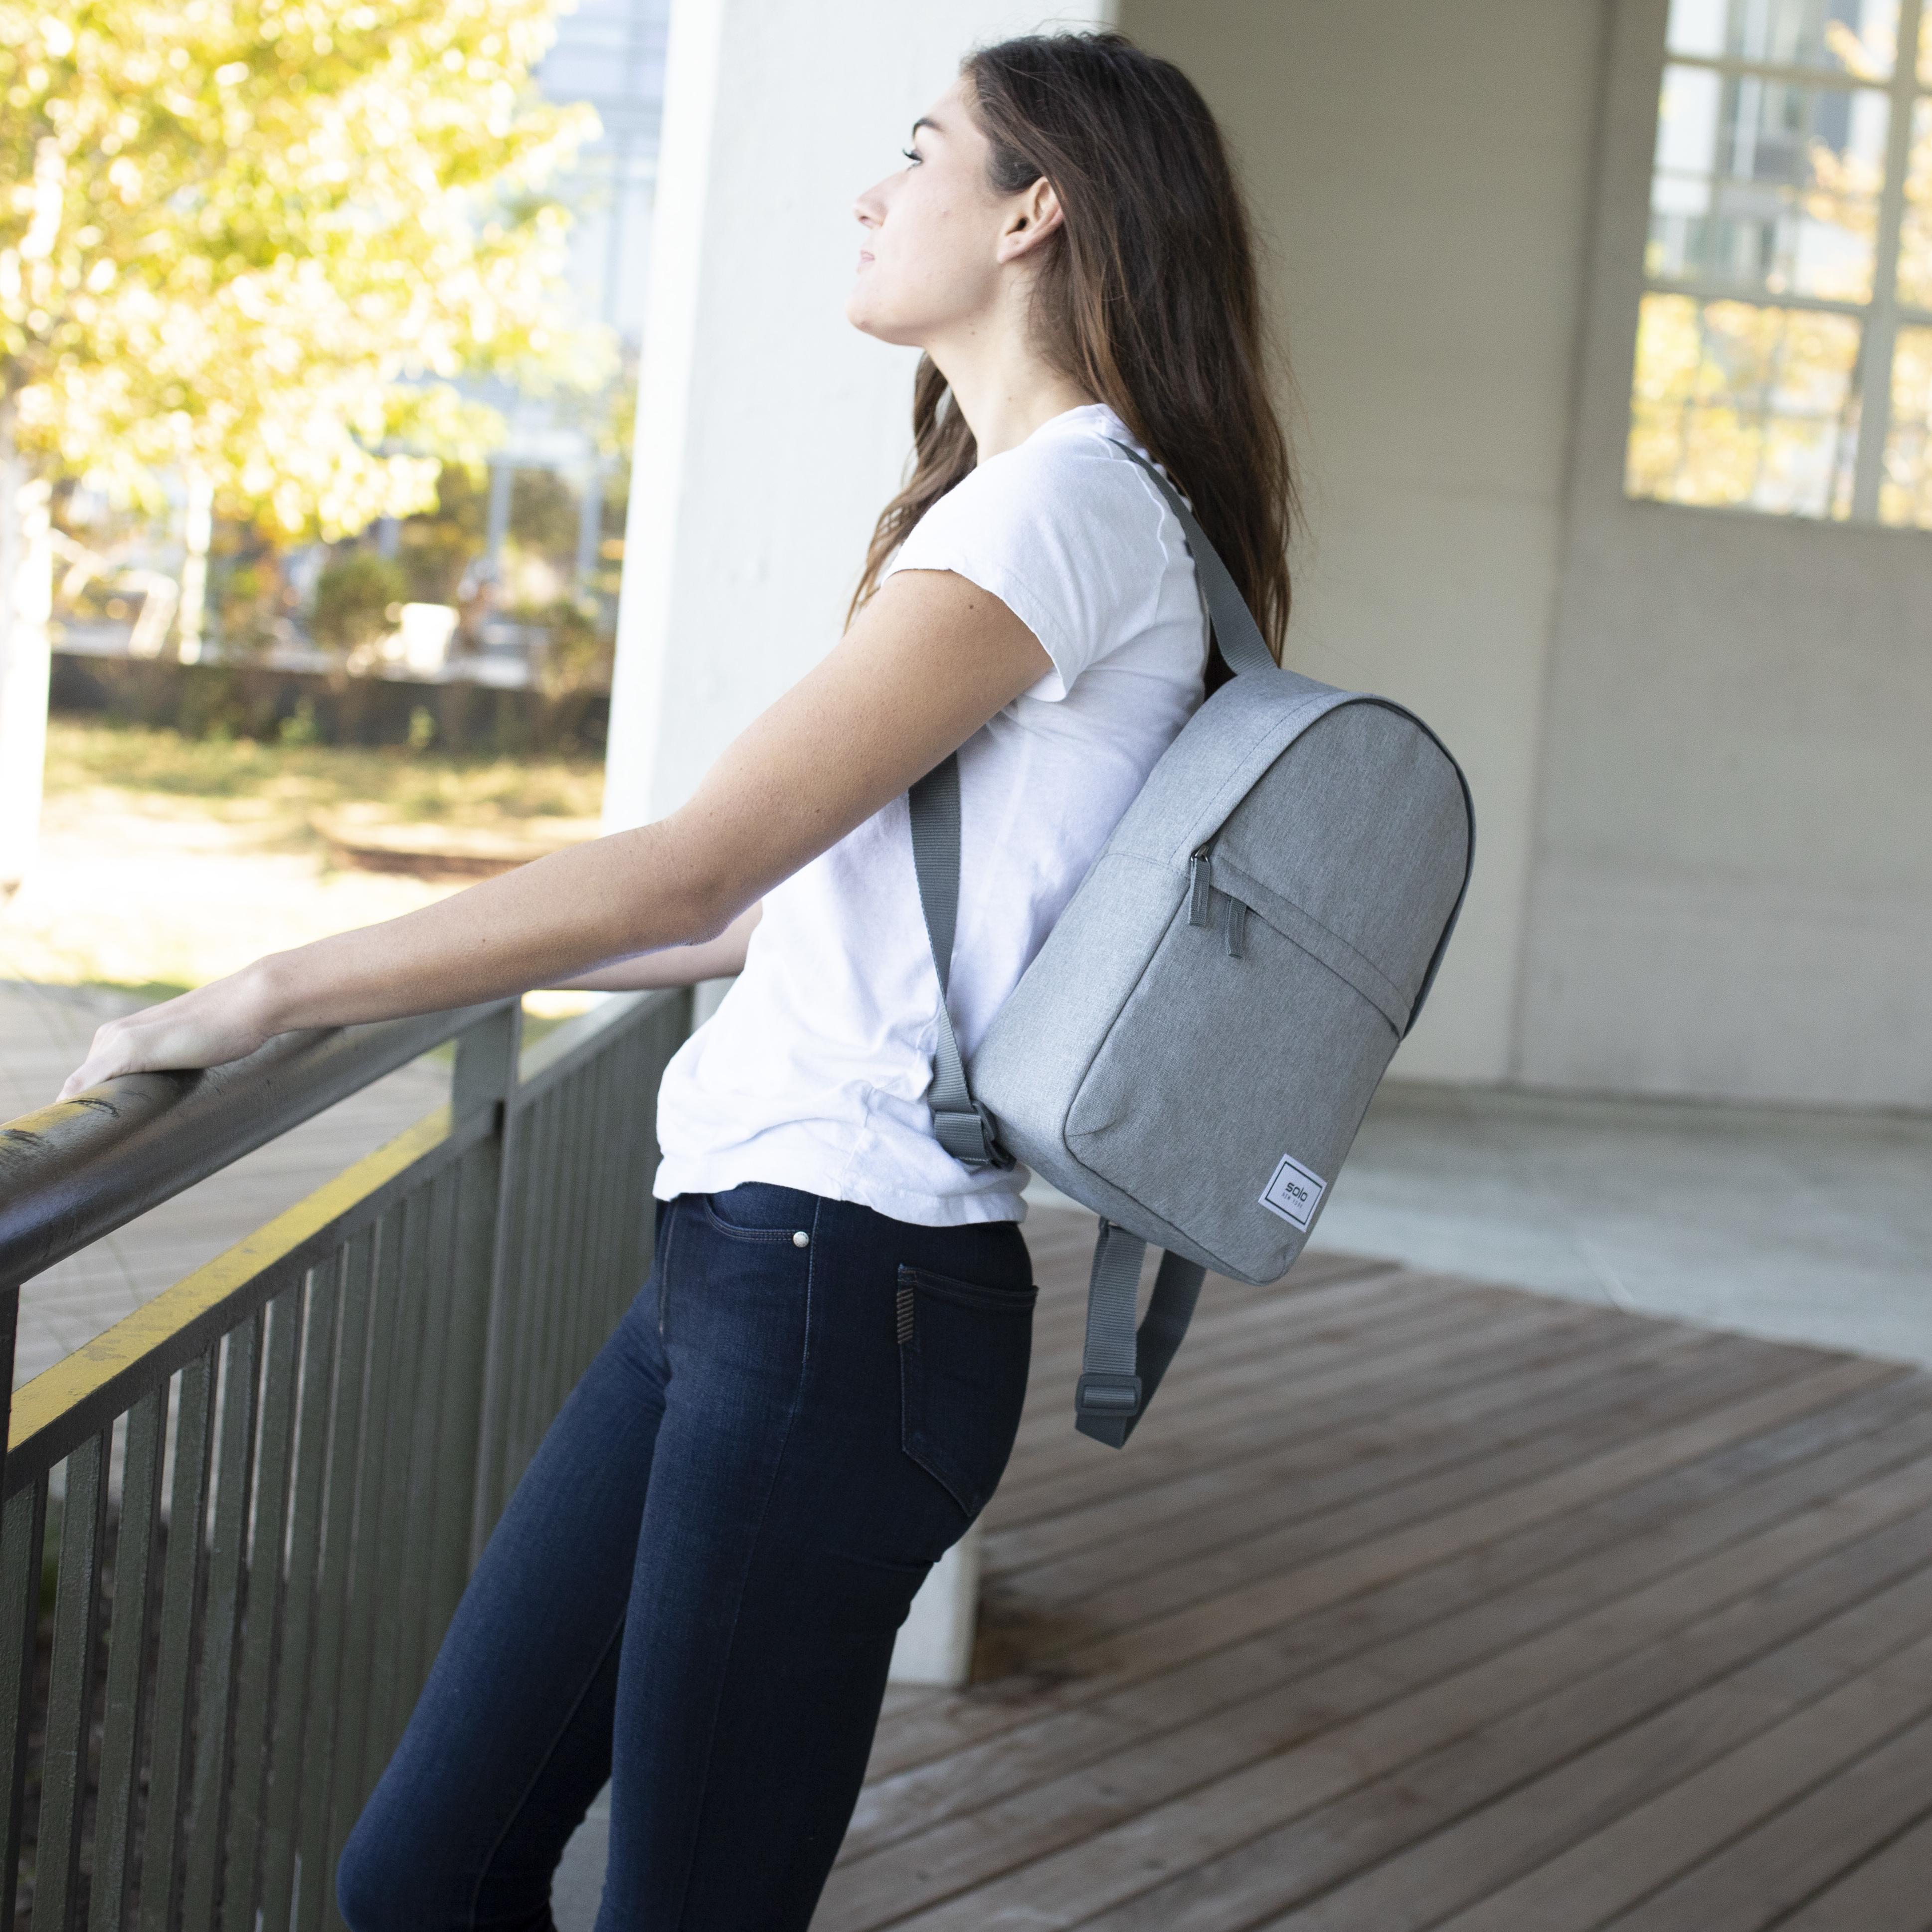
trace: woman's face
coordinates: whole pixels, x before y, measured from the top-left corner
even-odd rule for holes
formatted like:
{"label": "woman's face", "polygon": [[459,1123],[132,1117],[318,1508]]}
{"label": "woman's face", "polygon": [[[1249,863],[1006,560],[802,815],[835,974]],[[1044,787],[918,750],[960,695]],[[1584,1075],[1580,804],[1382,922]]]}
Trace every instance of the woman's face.
{"label": "woman's face", "polygon": [[856,278],[845,306],[848,318],[857,328],[887,342],[924,347],[939,336],[989,314],[998,296],[1004,265],[1018,254],[1011,230],[1030,191],[1012,197],[995,194],[988,179],[990,145],[971,117],[963,79],[956,83],[915,123],[905,166],[867,190],[854,204],[862,230]]}

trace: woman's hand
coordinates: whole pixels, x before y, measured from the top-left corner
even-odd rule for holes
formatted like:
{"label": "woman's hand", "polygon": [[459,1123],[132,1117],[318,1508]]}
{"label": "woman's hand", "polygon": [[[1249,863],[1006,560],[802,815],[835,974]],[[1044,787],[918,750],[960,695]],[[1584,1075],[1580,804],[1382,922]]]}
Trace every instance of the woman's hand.
{"label": "woman's hand", "polygon": [[98,1029],[87,1058],[68,1077],[56,1098],[62,1102],[116,1076],[143,1071],[199,1069],[243,1058],[262,1044],[277,1029],[268,1024],[259,972],[253,966],[173,998],[106,1022]]}

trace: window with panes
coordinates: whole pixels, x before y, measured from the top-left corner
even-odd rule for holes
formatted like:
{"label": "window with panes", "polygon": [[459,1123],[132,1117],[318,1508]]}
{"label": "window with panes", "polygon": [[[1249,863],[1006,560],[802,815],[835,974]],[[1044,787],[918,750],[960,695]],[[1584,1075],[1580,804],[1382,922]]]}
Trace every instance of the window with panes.
{"label": "window with panes", "polygon": [[1672,0],[1660,94],[1626,466],[1626,490],[1632,496],[1870,524],[1932,528],[1932,0]]}

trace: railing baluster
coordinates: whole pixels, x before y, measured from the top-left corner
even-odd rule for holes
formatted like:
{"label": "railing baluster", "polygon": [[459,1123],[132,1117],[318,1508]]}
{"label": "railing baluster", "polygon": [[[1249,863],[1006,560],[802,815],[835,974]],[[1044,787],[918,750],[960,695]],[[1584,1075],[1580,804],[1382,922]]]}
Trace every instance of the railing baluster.
{"label": "railing baluster", "polygon": [[379,1224],[357,1234],[343,1253],[338,1347],[329,1431],[321,1588],[317,1606],[310,1705],[314,1744],[304,1748],[295,1921],[302,1932],[340,1922],[334,1910],[334,1851],[353,1820],[346,1815],[355,1797],[342,1794],[350,1754],[344,1743],[347,1700],[341,1694],[342,1671],[355,1579],[358,1502],[368,1460],[364,1455],[367,1382],[370,1374]]}
{"label": "railing baluster", "polygon": [[501,1501],[505,1505],[535,1450],[544,1397],[541,1370],[553,1303],[558,1289],[554,1262],[559,1191],[548,1183],[557,1172],[562,1140],[562,1090],[553,1088],[537,1104],[535,1159],[526,1181],[530,1231],[523,1280],[524,1330],[521,1346],[513,1368],[518,1391],[514,1453],[506,1473]]}
{"label": "railing baluster", "polygon": [[23,1835],[26,1783],[35,1684],[37,1642],[40,1606],[48,1482],[45,1474],[7,1498],[0,1522],[0,1587],[4,1587],[8,1612],[4,1649],[0,1649],[0,1721],[5,1724],[7,1754],[4,1870],[0,1870],[0,1923],[13,1925]]}
{"label": "railing baluster", "polygon": [[493,1260],[494,1303],[491,1310],[473,1497],[470,1568],[472,1570],[502,1508],[506,1478],[520,1412],[520,1365],[525,1316],[526,1251],[529,1240],[530,1211],[526,1178],[532,1159],[535,1106],[519,1096],[512,1101],[514,1120],[500,1177],[500,1198],[496,1236],[500,1250]]}
{"label": "railing baluster", "polygon": [[309,1272],[304,1290],[304,1322],[294,1447],[294,1473],[286,1585],[274,1689],[272,1726],[264,1754],[260,1897],[262,1932],[286,1932],[290,1923],[296,1852],[296,1819],[303,1783],[309,1685],[322,1546],[330,1390],[335,1357],[338,1316],[340,1307],[339,1256]]}
{"label": "railing baluster", "polygon": [[543,1208],[534,1179],[541,1172],[548,1143],[548,1102],[542,1096],[520,1101],[511,1184],[514,1190],[508,1291],[510,1298],[505,1316],[508,1341],[495,1366],[495,1425],[486,1452],[491,1459],[486,1534],[500,1517],[521,1469],[521,1450],[530,1406],[528,1369],[535,1329],[541,1221]]}
{"label": "railing baluster", "polygon": [[413,1372],[406,1382],[412,1426],[409,1435],[406,1512],[399,1552],[398,1582],[392,1643],[396,1666],[388,1726],[393,1739],[399,1736],[416,1699],[424,1667],[424,1645],[440,1634],[440,1622],[430,1631],[430,1580],[435,1573],[439,1442],[450,1382],[460,1370],[446,1357],[457,1274],[456,1234],[458,1168],[440,1173],[429,1190],[418,1287],[422,1323]]}
{"label": "railing baluster", "polygon": [[246,1538],[254,1465],[264,1310],[260,1310],[227,1337],[214,1532],[209,1564],[203,1664],[197,1708],[192,1823],[188,1844],[183,1912],[184,1924],[198,1928],[212,1927],[222,1879],[229,1804]]}
{"label": "railing baluster", "polygon": [[213,1442],[215,1348],[184,1367],[178,1378],[173,1485],[167,1533],[160,1647],[156,1671],[154,1714],[154,1743],[143,1836],[140,1922],[143,1932],[171,1932],[179,1877],[190,1730],[188,1716],[200,1634],[205,1520]]}
{"label": "railing baluster", "polygon": [[[388,1552],[383,1519],[393,1481],[392,1390],[396,1388],[395,1339],[400,1308],[406,1202],[397,1204],[382,1220],[373,1261],[370,1346],[361,1434],[356,1465],[356,1493],[352,1567],[338,1687],[338,1734],[333,1756],[333,1820],[326,1856],[332,1861],[352,1828],[374,1778],[365,1767],[376,1748],[370,1742],[376,1708],[373,1683],[384,1568]],[[332,1870],[323,1875],[330,1926],[342,1923],[334,1910]]]}
{"label": "railing baluster", "polygon": [[560,1384],[560,1404],[579,1378],[598,1346],[602,1298],[599,1273],[601,1234],[598,1213],[602,1173],[613,1151],[603,1136],[602,1102],[610,1066],[607,1058],[600,1058],[587,1072],[579,1100],[585,1123],[585,1152],[580,1182],[579,1243],[576,1292],[572,1294],[568,1343]]}
{"label": "railing baluster", "polygon": [[82,1443],[68,1459],[43,1767],[42,1794],[35,1864],[34,1922],[63,1932],[79,1923],[82,1832],[100,1619],[101,1571],[106,1541],[107,1468],[112,1438],[111,1426]]}
{"label": "railing baluster", "polygon": [[412,1483],[412,1452],[418,1419],[416,1401],[425,1310],[431,1203],[428,1189],[418,1189],[404,1202],[398,1264],[392,1280],[395,1319],[389,1388],[383,1420],[381,1506],[370,1570],[376,1640],[368,1665],[368,1715],[363,1745],[362,1791],[371,1790],[394,1746],[400,1681],[399,1632],[403,1618],[401,1590]]}
{"label": "railing baluster", "polygon": [[126,1430],[120,1524],[115,1549],[113,1600],[88,1921],[92,1932],[119,1932],[134,1883],[136,1803],[148,1700],[154,1688],[147,1670],[147,1653],[153,1622],[154,1580],[161,1544],[161,1500],[168,1390],[164,1382],[141,1398],[130,1411]]}
{"label": "railing baluster", "polygon": [[466,1498],[460,1532],[453,1524],[435,1588],[445,1622],[482,1546],[490,1520],[487,1503],[494,1474],[489,1444],[502,1432],[501,1385],[513,1306],[514,1173],[519,1153],[521,1003],[507,1010],[495,1032],[478,1025],[463,1036],[452,1087],[452,1113],[488,1105],[495,1130],[472,1152],[459,1178],[459,1308],[463,1334],[470,1340],[463,1371],[453,1379],[460,1396],[446,1435],[445,1462],[438,1479],[452,1498]]}
{"label": "railing baluster", "polygon": [[256,1921],[261,1825],[268,1767],[267,1750],[274,1666],[283,1615],[282,1572],[296,1418],[295,1395],[304,1312],[304,1275],[298,1275],[265,1309],[268,1325],[266,1371],[263,1379],[253,1528],[246,1564],[241,1658],[236,1694],[229,1840],[221,1899],[221,1923],[238,1932],[251,1932]]}
{"label": "railing baluster", "polygon": [[496,1237],[501,1222],[500,1142],[494,1138],[473,1148],[458,1169],[457,1238],[452,1259],[454,1286],[446,1346],[448,1389],[438,1445],[435,1486],[439,1502],[434,1559],[426,1594],[430,1606],[426,1640],[430,1648],[438,1645],[470,1573],[490,1354]]}
{"label": "railing baluster", "polygon": [[620,1310],[615,1310],[621,1231],[615,1197],[615,1178],[623,1164],[620,1058],[614,1052],[603,1061],[604,1076],[597,1107],[596,1145],[598,1151],[590,1179],[590,1197],[589,1214],[593,1244],[586,1294],[586,1319],[590,1328],[585,1362],[593,1358],[614,1328]]}
{"label": "railing baluster", "polygon": [[[655,1137],[649,1132],[651,1108],[640,1105],[619,1108],[622,1154],[612,1183],[620,1208],[624,1236],[620,1267],[622,1279],[615,1292],[620,1306],[641,1288],[648,1275],[654,1238],[655,1204],[651,1190],[654,1174]],[[626,1092],[649,1091],[648,1052],[652,1044],[649,1028],[634,1029],[624,1046]]]}
{"label": "railing baluster", "polygon": [[556,1414],[569,1386],[570,1354],[574,1337],[574,1305],[580,1291],[584,1229],[583,1214],[585,1171],[591,1148],[590,1124],[584,1104],[586,1069],[572,1075],[567,1094],[560,1099],[567,1112],[562,1168],[556,1184],[562,1204],[562,1226],[557,1266],[545,1298],[551,1314],[549,1341],[543,1374],[543,1414],[546,1419]]}

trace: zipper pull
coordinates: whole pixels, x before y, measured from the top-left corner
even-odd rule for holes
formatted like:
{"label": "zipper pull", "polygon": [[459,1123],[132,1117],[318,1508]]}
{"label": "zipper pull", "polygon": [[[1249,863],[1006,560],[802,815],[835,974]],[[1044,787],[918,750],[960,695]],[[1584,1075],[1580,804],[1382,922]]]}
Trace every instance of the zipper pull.
{"label": "zipper pull", "polygon": [[1211,923],[1212,888],[1210,854],[1211,844],[1200,848],[1191,856],[1189,866],[1190,896],[1188,922],[1191,926],[1207,926]]}
{"label": "zipper pull", "polygon": [[1249,909],[1245,902],[1230,896],[1226,902],[1226,950],[1227,956],[1238,959],[1244,956],[1246,928]]}

